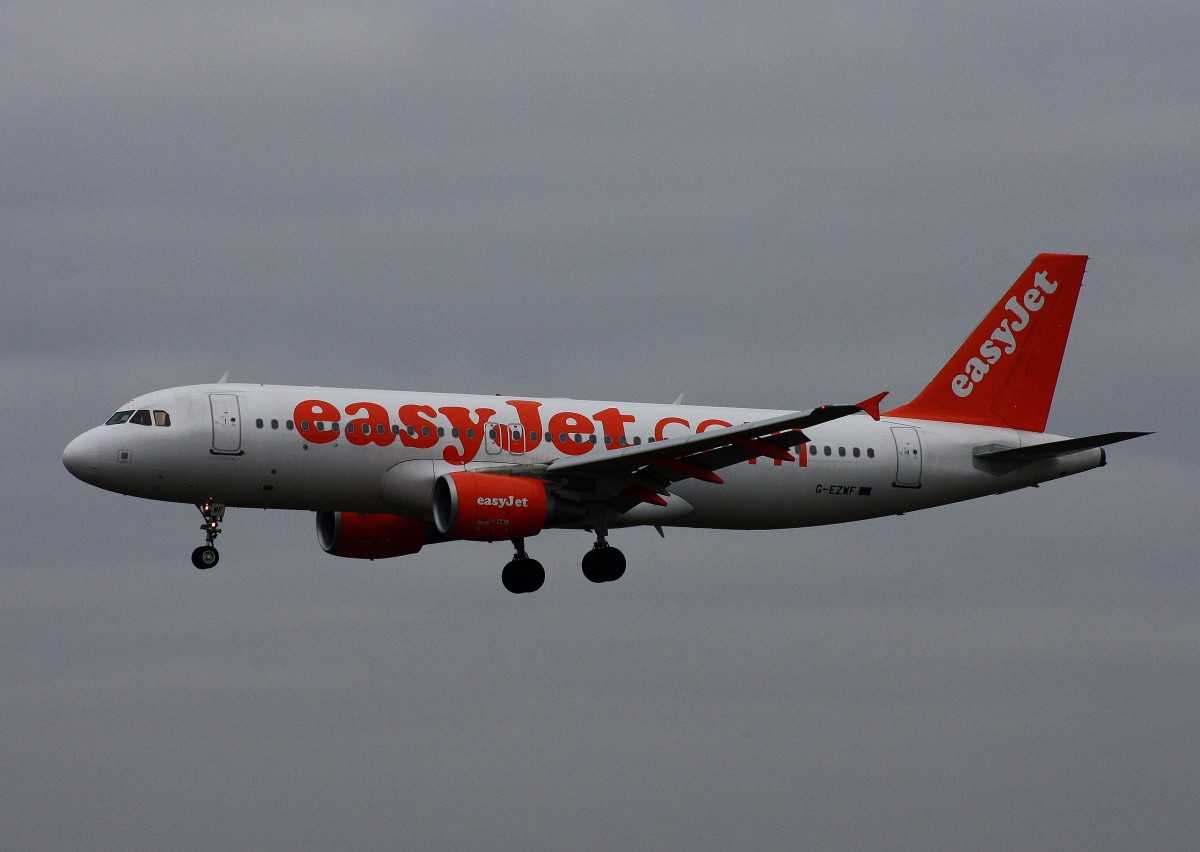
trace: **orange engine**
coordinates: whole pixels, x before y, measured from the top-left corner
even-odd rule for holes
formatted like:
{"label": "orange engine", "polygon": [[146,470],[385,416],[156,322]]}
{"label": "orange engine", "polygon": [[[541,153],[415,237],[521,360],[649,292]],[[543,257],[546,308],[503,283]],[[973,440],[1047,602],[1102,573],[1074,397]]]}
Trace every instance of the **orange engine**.
{"label": "orange engine", "polygon": [[319,542],[325,552],[342,557],[364,559],[378,559],[417,553],[428,540],[428,523],[421,519],[395,514],[321,511],[315,515]]}
{"label": "orange engine", "polygon": [[443,474],[435,483],[433,495],[433,514],[438,533],[451,538],[479,541],[508,540],[536,535],[546,526],[553,507],[544,482],[524,477],[465,472]]}

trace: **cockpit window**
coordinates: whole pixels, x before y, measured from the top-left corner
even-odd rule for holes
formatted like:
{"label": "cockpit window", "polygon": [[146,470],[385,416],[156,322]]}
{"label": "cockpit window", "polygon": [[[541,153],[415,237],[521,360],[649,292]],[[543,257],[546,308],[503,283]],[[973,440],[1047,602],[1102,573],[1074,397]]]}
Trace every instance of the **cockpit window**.
{"label": "cockpit window", "polygon": [[171,418],[169,413],[163,410],[142,410],[125,410],[116,412],[106,421],[104,425],[114,425],[128,423],[132,423],[140,425],[171,426]]}

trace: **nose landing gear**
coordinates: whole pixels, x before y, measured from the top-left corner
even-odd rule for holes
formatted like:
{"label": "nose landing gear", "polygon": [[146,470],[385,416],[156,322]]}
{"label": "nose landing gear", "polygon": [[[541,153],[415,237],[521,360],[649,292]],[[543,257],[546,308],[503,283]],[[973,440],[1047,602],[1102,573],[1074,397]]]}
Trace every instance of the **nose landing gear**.
{"label": "nose landing gear", "polygon": [[219,560],[219,554],[214,545],[215,538],[221,533],[220,525],[223,520],[225,509],[223,504],[208,501],[197,506],[204,519],[202,527],[206,535],[206,544],[195,549],[192,553],[192,562],[195,567],[202,570],[215,566]]}

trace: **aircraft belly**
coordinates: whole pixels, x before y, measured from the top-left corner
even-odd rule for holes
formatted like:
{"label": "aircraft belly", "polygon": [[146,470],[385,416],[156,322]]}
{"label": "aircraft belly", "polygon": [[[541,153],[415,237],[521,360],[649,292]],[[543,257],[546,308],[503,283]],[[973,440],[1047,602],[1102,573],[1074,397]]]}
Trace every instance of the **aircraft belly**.
{"label": "aircraft belly", "polygon": [[777,467],[761,460],[758,464],[741,469],[722,471],[725,484],[679,483],[674,490],[694,507],[694,512],[680,521],[679,525],[739,529],[761,529],[811,526],[872,517],[897,511],[897,504],[888,481],[868,465],[825,465],[819,470],[791,467]]}

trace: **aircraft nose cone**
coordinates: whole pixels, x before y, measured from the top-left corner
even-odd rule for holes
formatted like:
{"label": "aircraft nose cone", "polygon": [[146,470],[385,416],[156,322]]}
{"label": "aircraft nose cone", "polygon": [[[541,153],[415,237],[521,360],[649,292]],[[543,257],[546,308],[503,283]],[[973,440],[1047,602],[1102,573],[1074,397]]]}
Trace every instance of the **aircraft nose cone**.
{"label": "aircraft nose cone", "polygon": [[99,472],[99,461],[100,451],[99,442],[95,436],[89,432],[77,437],[68,444],[63,453],[63,464],[72,475],[86,482],[91,482]]}

